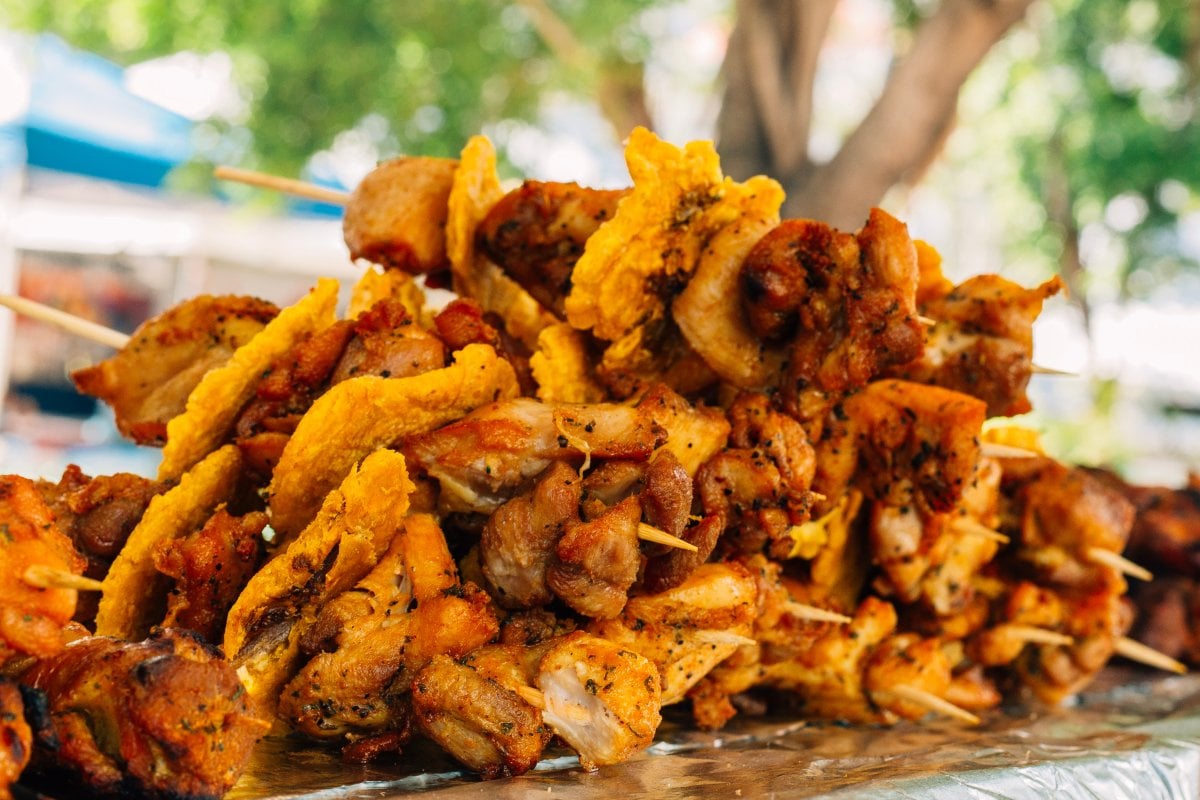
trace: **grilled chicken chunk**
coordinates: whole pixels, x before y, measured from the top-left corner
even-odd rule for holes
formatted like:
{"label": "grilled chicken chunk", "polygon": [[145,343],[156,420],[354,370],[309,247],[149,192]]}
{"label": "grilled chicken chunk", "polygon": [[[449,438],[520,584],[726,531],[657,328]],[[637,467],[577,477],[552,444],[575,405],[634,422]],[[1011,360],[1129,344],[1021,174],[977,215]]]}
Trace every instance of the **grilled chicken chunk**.
{"label": "grilled chicken chunk", "polygon": [[623,761],[651,744],[661,719],[661,690],[658,670],[649,660],[616,644],[576,631],[555,642],[540,662],[537,685],[544,697],[543,721],[579,755],[581,765],[588,770]]}
{"label": "grilled chicken chunk", "polygon": [[402,157],[383,162],[355,187],[346,206],[343,222],[343,233],[352,261],[360,258],[410,273],[435,272],[449,268],[444,231],[448,215],[447,205],[457,164],[456,160],[428,157]]}
{"label": "grilled chicken chunk", "polygon": [[552,729],[543,722],[541,712],[516,693],[519,688],[532,688],[536,680],[538,667],[550,644],[531,647],[520,645],[490,645],[479,648],[459,661],[445,655],[435,656],[413,679],[412,698],[416,719],[422,731],[463,764],[486,779],[524,774],[536,764],[552,735]]}
{"label": "grilled chicken chunk", "polygon": [[478,228],[477,237],[479,245],[486,254],[543,306],[561,318],[565,318],[563,303],[571,287],[571,272],[587,240],[598,227],[614,215],[618,202],[629,190],[598,190],[581,187],[574,183],[560,183],[525,181],[520,187],[505,195],[491,210]]}
{"label": "grilled chicken chunk", "polygon": [[393,726],[399,716],[404,716],[412,677],[437,654],[461,656],[493,638],[499,629],[487,595],[472,584],[460,584],[456,567],[437,522],[427,514],[409,517],[376,567],[356,586],[354,603],[367,602],[372,612],[366,616],[349,616],[343,606],[336,615],[343,627],[331,637],[327,634],[330,620],[314,625],[306,642],[326,644],[332,638],[336,647],[314,656],[282,690],[278,715],[298,731],[312,737],[326,739],[381,731]]}
{"label": "grilled chicken chunk", "polygon": [[225,363],[237,348],[247,343],[279,312],[275,305],[250,297],[202,295],[179,304],[142,324],[117,354],[97,364],[72,373],[72,379],[80,392],[101,399],[113,408],[118,429],[124,436],[139,444],[160,446],[166,441],[166,423],[183,411],[189,394],[208,371]]}
{"label": "grilled chicken chunk", "polygon": [[913,361],[892,367],[887,374],[917,382],[941,386],[980,398],[987,403],[988,416],[1011,416],[1031,411],[1031,405],[1025,392],[1032,373],[1033,323],[1041,312],[1044,301],[1065,288],[1061,278],[1056,277],[1030,290],[996,275],[981,275],[969,279],[945,294],[925,299],[921,312],[937,322],[928,332],[923,353]]}

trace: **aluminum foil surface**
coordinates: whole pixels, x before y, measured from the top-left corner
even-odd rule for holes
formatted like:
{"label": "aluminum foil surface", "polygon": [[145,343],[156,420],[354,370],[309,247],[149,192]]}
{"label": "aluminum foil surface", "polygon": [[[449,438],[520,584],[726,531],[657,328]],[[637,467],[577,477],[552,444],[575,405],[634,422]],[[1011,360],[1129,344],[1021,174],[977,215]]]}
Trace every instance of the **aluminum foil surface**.
{"label": "aluminum foil surface", "polygon": [[1036,798],[1040,800],[1174,798],[1190,800],[1200,797],[1200,675],[1154,679],[1145,673],[1111,669],[1068,709],[1009,708],[990,713],[978,729],[950,722],[907,723],[890,728],[797,722],[779,718],[736,718],[727,729],[712,735],[688,729],[686,714],[668,716],[652,749],[626,763],[589,773],[580,769],[574,756],[552,752],[533,772],[518,778],[484,782],[462,771],[434,746],[416,744],[395,762],[358,766],[342,763],[336,750],[314,747],[286,737],[269,738],[260,744],[251,768],[227,798],[234,800],[265,798],[379,800],[423,793],[436,798],[689,798],[913,798],[956,799]]}

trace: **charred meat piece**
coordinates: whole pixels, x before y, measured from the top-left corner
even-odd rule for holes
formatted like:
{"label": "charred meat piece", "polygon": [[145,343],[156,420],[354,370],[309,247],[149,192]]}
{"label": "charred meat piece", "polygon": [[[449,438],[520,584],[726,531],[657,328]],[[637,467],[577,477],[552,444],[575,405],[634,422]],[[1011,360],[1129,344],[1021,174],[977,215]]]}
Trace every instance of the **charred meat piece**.
{"label": "charred meat piece", "polygon": [[488,256],[542,305],[564,319],[563,303],[571,288],[571,274],[587,240],[596,229],[615,214],[618,202],[629,190],[598,190],[581,187],[574,183],[556,183],[527,181],[499,201],[480,224],[477,235],[479,246]]}
{"label": "charred meat piece", "polygon": [[255,743],[270,726],[255,715],[233,669],[216,651],[185,632],[166,630],[140,643],[127,643],[103,637],[90,637],[77,641],[57,655],[36,664],[20,678],[27,690],[27,712],[37,739],[32,770],[58,779],[68,778],[89,792],[161,798],[218,798],[231,788],[245,767]]}
{"label": "charred meat piece", "polygon": [[80,392],[101,399],[113,408],[118,429],[124,436],[139,444],[160,446],[165,442],[167,422],[183,411],[189,394],[209,370],[224,364],[238,348],[255,336],[279,311],[273,304],[249,297],[203,295],[183,302],[142,324],[118,354],[97,364],[72,373],[72,379]]}
{"label": "charred meat piece", "polygon": [[388,297],[379,301],[353,321],[353,335],[347,343],[329,379],[330,384],[361,375],[376,375],[382,377],[408,377],[444,367],[446,363],[446,348],[440,338],[417,324],[399,299]]}
{"label": "charred meat piece", "polygon": [[[69,465],[57,484],[39,480],[36,487],[53,512],[60,529],[70,537],[76,549],[88,561],[83,575],[100,581],[106,576],[112,561],[142,517],[151,499],[166,488],[162,483],[128,473],[88,478],[77,465]],[[84,593],[78,598],[74,620],[90,625],[94,620],[99,601],[97,593]]]}
{"label": "charred meat piece", "polygon": [[1033,323],[1041,312],[1044,301],[1060,291],[1064,285],[1058,276],[1033,289],[1026,289],[997,275],[988,274],[970,278],[947,294],[927,302],[921,310],[923,314],[937,321],[927,335],[924,351],[916,360],[892,368],[887,374],[916,382],[938,385],[977,397],[988,403],[988,416],[1011,416],[1031,411],[1031,405],[1025,392],[1032,373]]}
{"label": "charred meat piece", "polygon": [[786,220],[761,239],[747,256],[741,274],[743,305],[752,329],[766,343],[790,341],[789,360],[783,390],[794,413],[808,405],[802,394],[848,392],[865,385],[885,368],[910,361],[920,354],[925,333],[917,319],[915,296],[918,280],[916,251],[904,225],[881,210],[873,209],[865,226],[855,235],[846,234],[813,220]]}
{"label": "charred meat piece", "polygon": [[434,325],[438,335],[445,344],[448,351],[454,352],[472,343],[487,344],[512,365],[517,375],[523,396],[533,396],[536,392],[538,384],[533,380],[529,362],[531,352],[520,340],[509,334],[504,320],[491,313],[485,314],[479,303],[470,298],[459,298],[452,301],[434,317]]}
{"label": "charred meat piece", "polygon": [[265,548],[261,534],[268,521],[265,513],[255,512],[237,518],[222,507],[199,530],[177,539],[160,542],[153,555],[155,568],[176,581],[168,600],[163,626],[185,628],[194,631],[211,643],[221,643],[228,612],[262,560]]}

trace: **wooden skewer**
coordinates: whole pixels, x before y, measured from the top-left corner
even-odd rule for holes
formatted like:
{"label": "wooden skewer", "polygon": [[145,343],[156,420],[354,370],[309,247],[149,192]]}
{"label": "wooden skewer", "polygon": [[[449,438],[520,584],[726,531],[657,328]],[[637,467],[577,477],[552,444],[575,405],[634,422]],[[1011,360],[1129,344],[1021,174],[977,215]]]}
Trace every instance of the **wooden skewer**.
{"label": "wooden skewer", "polygon": [[213,175],[219,180],[226,180],[269,189],[322,202],[338,205],[346,205],[350,197],[348,193],[297,180],[285,178],[255,171],[226,166],[217,166]]}
{"label": "wooden skewer", "polygon": [[1078,377],[1077,373],[1045,367],[1037,364],[1032,364],[1031,368],[1032,374],[1037,374],[1053,376],[1063,376]]}
{"label": "wooden skewer", "polygon": [[638,532],[638,537],[643,540],[665,545],[676,548],[686,550],[690,552],[697,552],[698,548],[694,545],[685,541],[666,532],[644,523],[639,523]]}
{"label": "wooden skewer", "polygon": [[937,320],[923,315],[918,315],[916,318],[919,323],[927,327],[932,327],[937,324]]}
{"label": "wooden skewer", "polygon": [[980,719],[972,713],[955,705],[944,699],[923,689],[905,685],[900,685],[891,688],[891,692],[899,698],[920,706],[934,713],[961,721],[971,725],[980,725]]}
{"label": "wooden skewer", "polygon": [[1124,574],[1145,581],[1153,580],[1153,574],[1143,567],[1125,558],[1119,554],[1099,547],[1090,547],[1085,552],[1088,559],[1094,563],[1108,566]]}
{"label": "wooden skewer", "polygon": [[991,442],[982,442],[980,446],[982,456],[992,458],[1034,458],[1039,457],[1042,455],[1034,451],[1023,448]]}
{"label": "wooden skewer", "polygon": [[1070,646],[1074,644],[1074,639],[1067,635],[1037,627],[1018,624],[1005,624],[1004,631],[1022,641],[1043,644],[1065,646]]}
{"label": "wooden skewer", "polygon": [[798,619],[839,623],[840,624],[848,624],[852,622],[851,617],[825,609],[795,601],[788,600],[783,603],[783,608],[786,613]]}
{"label": "wooden skewer", "polygon": [[966,517],[959,517],[952,524],[952,528],[962,533],[978,536],[992,540],[1002,545],[1006,545],[1010,543],[1009,537],[984,525],[973,519]]}
{"label": "wooden skewer", "polygon": [[[520,686],[515,689],[516,694],[527,703],[541,711],[545,711],[547,706],[543,692],[533,687],[527,686]],[[560,713],[560,715],[576,721],[586,721],[590,716],[585,708],[572,704],[568,704],[564,709],[556,709],[556,713]]]}
{"label": "wooden skewer", "polygon": [[103,588],[101,581],[72,573],[68,571],[42,564],[35,564],[28,567],[22,575],[22,580],[27,584],[36,588],[45,589],[69,589],[87,591],[99,591]]}
{"label": "wooden skewer", "polygon": [[700,630],[695,632],[695,638],[699,641],[704,643],[717,645],[728,644],[739,646],[746,646],[758,644],[755,639],[732,632],[728,631],[714,630]]}
{"label": "wooden skewer", "polygon": [[540,710],[544,710],[546,706],[544,694],[538,689],[528,686],[518,686],[515,690],[516,694],[528,704]]}
{"label": "wooden skewer", "polygon": [[0,295],[0,306],[4,306],[21,315],[55,325],[68,332],[115,349],[123,348],[130,338],[125,334],[46,305],[22,297],[11,295]]}
{"label": "wooden skewer", "polygon": [[1179,674],[1187,674],[1187,667],[1179,661],[1130,638],[1122,637],[1116,641],[1115,652],[1126,658],[1150,666]]}

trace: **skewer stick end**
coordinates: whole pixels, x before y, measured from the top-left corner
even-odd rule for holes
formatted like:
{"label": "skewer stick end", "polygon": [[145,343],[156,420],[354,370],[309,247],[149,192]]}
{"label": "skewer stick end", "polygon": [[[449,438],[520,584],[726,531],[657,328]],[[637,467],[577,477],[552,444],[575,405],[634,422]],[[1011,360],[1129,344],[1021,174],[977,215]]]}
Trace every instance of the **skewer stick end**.
{"label": "skewer stick end", "polygon": [[102,591],[102,581],[43,564],[33,564],[28,567],[22,575],[22,580],[30,586],[41,589],[68,589],[80,591]]}
{"label": "skewer stick end", "polygon": [[698,547],[682,539],[645,523],[639,523],[638,530],[638,537],[643,540],[665,545],[675,548],[686,550],[690,552],[698,552]]}
{"label": "skewer stick end", "polygon": [[981,721],[978,716],[930,692],[916,687],[905,685],[898,685],[890,689],[891,693],[901,699],[924,708],[933,713],[960,721],[970,725],[979,725]]}

